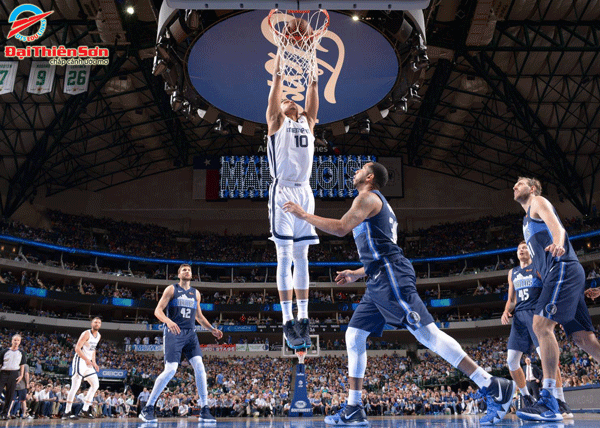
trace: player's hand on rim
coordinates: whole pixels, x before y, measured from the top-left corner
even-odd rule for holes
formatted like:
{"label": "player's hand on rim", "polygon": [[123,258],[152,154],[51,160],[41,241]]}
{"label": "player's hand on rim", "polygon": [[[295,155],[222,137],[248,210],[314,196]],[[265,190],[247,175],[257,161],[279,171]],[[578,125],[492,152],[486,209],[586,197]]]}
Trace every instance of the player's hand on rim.
{"label": "player's hand on rim", "polygon": [[553,257],[560,257],[565,254],[565,250],[564,246],[557,245],[553,243],[552,244],[546,247],[545,250],[546,251],[551,253]]}
{"label": "player's hand on rim", "polygon": [[172,334],[179,334],[181,331],[178,325],[174,322],[170,320],[166,322],[167,327]]}

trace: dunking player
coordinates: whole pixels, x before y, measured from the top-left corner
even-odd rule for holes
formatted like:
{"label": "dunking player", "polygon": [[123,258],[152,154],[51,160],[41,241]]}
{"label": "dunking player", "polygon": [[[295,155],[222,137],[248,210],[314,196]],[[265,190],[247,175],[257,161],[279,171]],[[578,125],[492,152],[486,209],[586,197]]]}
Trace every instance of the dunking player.
{"label": "dunking player", "polygon": [[380,336],[386,323],[397,328],[406,327],[424,345],[470,377],[481,389],[482,396],[486,397],[488,405],[487,413],[481,420],[481,425],[491,425],[501,420],[509,409],[516,386],[513,381],[491,376],[471,359],[454,339],[438,329],[416,290],[416,277],[412,265],[403,255],[403,251],[397,244],[397,220],[390,206],[379,190],[387,183],[388,173],[385,167],[378,163],[368,163],[356,171],[353,182],[358,194],[348,212],[339,220],[320,217],[307,213],[295,203],[287,202],[283,209],[310,223],[319,229],[337,236],[343,236],[352,231],[363,267],[354,271],[348,269],[338,273],[335,281],[339,284],[346,284],[368,275],[366,292],[353,315],[346,333],[350,390],[347,405],[335,415],[326,417],[325,422],[332,425],[368,425],[361,398],[362,388],[367,359],[366,340],[369,335]]}
{"label": "dunking player", "polygon": [[579,262],[566,232],[551,203],[541,195],[542,187],[537,179],[520,177],[514,187],[514,200],[520,203],[526,213],[523,222],[523,231],[536,273],[541,278],[543,287],[537,301],[533,321],[533,328],[539,342],[544,379],[538,402],[530,407],[521,409],[516,413],[522,419],[540,421],[559,421],[564,418],[555,397],[559,357],[560,350],[553,330],[558,322],[562,325],[567,335],[571,335],[576,344],[600,362],[600,344],[597,340],[584,297],[585,279],[584,269]]}
{"label": "dunking player", "polygon": [[[542,282],[534,271],[527,243],[523,241],[518,244],[517,253],[520,265],[510,270],[508,276],[509,287],[508,292],[508,299],[501,320],[502,324],[510,324],[509,317],[514,317],[508,342],[507,363],[511,376],[516,382],[521,392],[523,398],[522,407],[526,408],[535,404],[535,400],[527,388],[526,377],[520,364],[523,353],[529,353],[533,344],[539,356],[540,354],[539,344],[533,329],[533,319],[535,307],[542,288]],[[557,385],[555,396],[558,402],[563,417],[572,418],[573,414],[565,401],[562,386],[562,379],[559,368],[557,375]]]}
{"label": "dunking player", "polygon": [[[310,334],[308,314],[309,284],[308,255],[308,246],[319,242],[314,227],[283,211],[281,207],[287,201],[294,201],[310,213],[314,212],[314,198],[309,181],[312,170],[314,147],[313,131],[319,106],[318,89],[316,75],[306,90],[306,107],[303,113],[299,113],[299,107],[295,102],[283,97],[283,84],[280,70],[281,52],[277,53],[266,115],[269,139],[267,149],[270,173],[273,180],[269,192],[269,214],[271,238],[276,243],[277,263],[276,281],[282,309],[283,329],[288,346],[293,349],[301,349],[310,347]],[[294,319],[292,309],[293,293],[295,289],[298,311],[298,323]],[[292,261],[295,269],[292,276]]]}
{"label": "dunking player", "polygon": [[90,408],[95,394],[99,386],[99,381],[97,373],[99,368],[96,362],[96,349],[101,337],[99,330],[101,326],[101,320],[98,316],[91,320],[91,329],[86,330],[81,334],[75,347],[75,354],[72,365],[72,370],[71,387],[67,397],[65,412],[62,419],[79,419],[79,417],[72,412],[72,407],[76,394],[80,387],[82,380],[86,380],[90,386],[87,393],[84,398],[84,404],[81,412],[81,416],[87,418],[94,418]]}
{"label": "dunking player", "polygon": [[183,352],[193,368],[199,397],[198,401],[201,408],[199,421],[206,423],[216,423],[216,419],[211,415],[208,404],[207,379],[197,335],[195,331],[195,319],[201,325],[210,331],[218,339],[222,338],[222,331],[213,327],[204,316],[200,307],[201,296],[199,291],[191,287],[192,272],[190,265],[182,264],[178,270],[179,282],[167,287],[157,305],[154,314],[164,325],[164,353],[165,367],[162,373],[157,377],[149,398],[146,405],[142,410],[139,416],[144,422],[158,422],[154,412],[155,403],[164,389],[175,374]]}

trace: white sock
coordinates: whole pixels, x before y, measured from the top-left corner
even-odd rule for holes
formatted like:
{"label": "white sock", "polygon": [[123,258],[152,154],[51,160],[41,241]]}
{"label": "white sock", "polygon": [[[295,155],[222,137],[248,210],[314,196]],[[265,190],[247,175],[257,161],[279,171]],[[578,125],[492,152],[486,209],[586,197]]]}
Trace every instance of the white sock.
{"label": "white sock", "polygon": [[298,320],[306,318],[308,318],[308,299],[297,299],[298,315]]}
{"label": "white sock", "polygon": [[543,379],[543,389],[547,389],[550,392],[553,397],[556,397],[556,380],[551,378],[545,379],[547,378]]}
{"label": "white sock", "polygon": [[487,373],[483,368],[479,367],[469,376],[471,380],[476,383],[479,388],[488,387],[490,386],[492,376],[488,373]]}
{"label": "white sock", "polygon": [[556,387],[555,389],[555,393],[554,397],[561,400],[561,401],[565,401],[563,387]]}
{"label": "white sock", "polygon": [[530,394],[528,390],[527,386],[526,386],[522,388],[519,388],[520,391],[522,395],[530,395]]}
{"label": "white sock", "polygon": [[348,405],[357,405],[362,404],[361,393],[362,395],[362,390],[354,390],[350,389],[349,391],[348,398]]}
{"label": "white sock", "polygon": [[294,319],[292,309],[292,300],[288,300],[290,301],[281,301],[282,314],[283,318],[283,323],[285,324],[286,322]]}

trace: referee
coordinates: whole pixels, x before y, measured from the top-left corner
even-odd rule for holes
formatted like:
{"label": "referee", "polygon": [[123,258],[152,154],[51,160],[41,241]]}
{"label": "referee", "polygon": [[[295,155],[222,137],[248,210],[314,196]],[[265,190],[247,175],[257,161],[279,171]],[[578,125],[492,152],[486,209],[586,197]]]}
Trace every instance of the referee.
{"label": "referee", "polygon": [[10,348],[0,351],[0,363],[2,364],[0,370],[0,393],[6,388],[4,396],[6,397],[4,405],[0,414],[0,419],[8,419],[8,412],[12,400],[14,396],[17,383],[23,378],[24,373],[25,355],[19,349],[21,338],[20,334],[15,334],[12,338]]}

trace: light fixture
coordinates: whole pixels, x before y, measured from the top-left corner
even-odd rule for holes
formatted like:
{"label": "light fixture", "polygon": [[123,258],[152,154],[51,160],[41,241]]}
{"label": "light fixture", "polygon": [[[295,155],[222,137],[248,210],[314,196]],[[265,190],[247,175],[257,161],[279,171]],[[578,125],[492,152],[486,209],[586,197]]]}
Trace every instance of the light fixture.
{"label": "light fixture", "polygon": [[156,56],[154,59],[153,69],[152,72],[154,76],[158,76],[168,71],[169,67],[169,65],[165,59],[159,58]]}
{"label": "light fixture", "polygon": [[175,90],[171,95],[170,101],[173,111],[179,111],[181,108],[184,100],[179,91]]}
{"label": "light fixture", "polygon": [[170,53],[172,46],[172,40],[170,36],[170,32],[166,31],[159,39],[156,46],[156,50],[158,55],[165,60],[169,60],[171,57]]}
{"label": "light fixture", "polygon": [[126,11],[129,15],[133,15],[135,12],[135,10],[133,6],[130,5],[126,7]]}
{"label": "light fixture", "polygon": [[362,134],[369,134],[370,132],[370,120],[367,118],[360,121],[359,122],[359,133]]}
{"label": "light fixture", "polygon": [[174,91],[176,89],[167,82],[165,82],[164,87],[164,89],[167,95],[171,95]]}
{"label": "light fixture", "polygon": [[357,21],[360,19],[358,15],[353,15],[352,18],[352,20]]}
{"label": "light fixture", "polygon": [[229,134],[229,130],[227,126],[227,123],[221,119],[217,119],[216,124],[216,125],[213,129],[215,132],[221,135],[227,135]]}
{"label": "light fixture", "polygon": [[200,24],[200,12],[197,10],[187,10],[185,14],[185,22],[188,27],[192,30],[196,30],[199,28]]}

